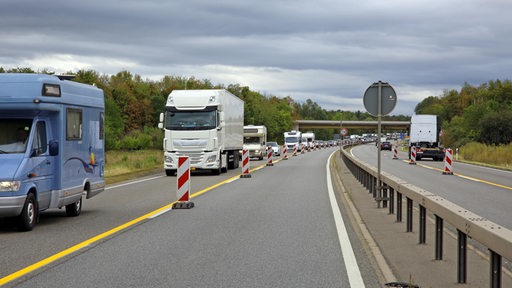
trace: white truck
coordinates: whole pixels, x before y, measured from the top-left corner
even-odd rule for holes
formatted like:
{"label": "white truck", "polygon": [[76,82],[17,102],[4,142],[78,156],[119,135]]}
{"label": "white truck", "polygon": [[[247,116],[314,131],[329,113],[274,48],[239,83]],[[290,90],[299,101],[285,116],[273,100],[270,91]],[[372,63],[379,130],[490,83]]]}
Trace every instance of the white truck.
{"label": "white truck", "polygon": [[189,156],[191,170],[209,170],[217,175],[230,169],[239,168],[239,152],[243,147],[244,102],[238,97],[223,89],[206,89],[204,90],[173,90],[168,96],[165,113],[161,113],[158,127],[164,130],[163,148],[164,152],[164,168],[167,176],[171,176],[176,173],[178,166],[178,156]]}
{"label": "white truck", "polygon": [[260,125],[248,125],[244,127],[244,132],[243,134],[244,138],[243,143],[244,149],[249,150],[249,157],[256,157],[260,160],[265,159],[266,155],[267,129],[266,126]]}
{"label": "white truck", "polygon": [[294,146],[299,152],[301,148],[301,144],[302,132],[293,130],[289,132],[284,132],[284,144],[287,148],[288,153],[293,152]]}
{"label": "white truck", "polygon": [[315,134],[312,132],[306,132],[302,134],[302,138],[306,138],[310,149],[313,149],[315,144]]}
{"label": "white truck", "polygon": [[431,158],[435,161],[443,161],[445,154],[445,150],[440,146],[439,137],[441,131],[441,127],[438,115],[412,115],[411,120],[409,144],[409,159],[411,156],[411,147],[416,146],[416,160],[420,160],[423,158]]}

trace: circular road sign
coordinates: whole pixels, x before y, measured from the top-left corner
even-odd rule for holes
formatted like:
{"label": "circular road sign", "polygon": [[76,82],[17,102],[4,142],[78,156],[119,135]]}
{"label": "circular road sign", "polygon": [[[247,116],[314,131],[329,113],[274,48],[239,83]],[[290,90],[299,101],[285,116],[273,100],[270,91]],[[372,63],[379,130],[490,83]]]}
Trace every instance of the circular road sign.
{"label": "circular road sign", "polygon": [[[392,86],[387,83],[380,81],[369,86],[365,92],[363,99],[364,105],[366,109],[371,115],[375,116],[382,115],[386,115],[390,113],[394,109],[396,105],[397,97],[395,91]],[[379,92],[379,88],[381,91],[380,95],[381,101],[381,109],[380,114],[378,110]]]}
{"label": "circular road sign", "polygon": [[342,128],[340,131],[340,132],[342,136],[346,136],[348,134],[348,130],[346,128]]}

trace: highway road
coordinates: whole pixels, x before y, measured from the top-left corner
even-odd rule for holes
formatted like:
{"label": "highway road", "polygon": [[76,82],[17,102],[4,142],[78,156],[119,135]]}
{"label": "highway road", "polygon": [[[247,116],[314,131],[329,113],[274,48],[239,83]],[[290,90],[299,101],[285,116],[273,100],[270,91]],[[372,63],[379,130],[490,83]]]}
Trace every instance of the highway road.
{"label": "highway road", "polygon": [[170,204],[176,200],[176,177],[165,177],[163,173],[107,187],[106,191],[92,199],[85,201],[81,216],[73,218],[64,217],[65,211],[55,210],[42,213],[40,222],[32,232],[18,233],[6,220],[0,220],[0,284],[4,283],[9,287],[275,287],[381,287],[380,280],[351,226],[344,225],[345,211],[340,209],[328,181],[326,164],[333,148],[308,153],[286,160],[274,161],[274,166],[266,166],[264,161],[251,161],[252,178],[242,179],[238,177],[241,171],[233,170],[219,176],[194,173],[191,178],[191,190],[195,207],[191,209],[170,210]]}
{"label": "highway road", "polygon": [[[512,230],[512,215],[510,211],[512,204],[512,172],[456,162],[452,166],[453,175],[443,175],[444,162],[425,159],[416,162],[416,165],[410,165],[406,152],[399,152],[398,160],[393,160],[393,152],[387,151],[381,151],[381,170],[396,176],[407,182],[441,196],[450,201],[498,224]],[[373,143],[354,147],[351,151],[352,155],[371,165],[377,167],[377,149]]]}

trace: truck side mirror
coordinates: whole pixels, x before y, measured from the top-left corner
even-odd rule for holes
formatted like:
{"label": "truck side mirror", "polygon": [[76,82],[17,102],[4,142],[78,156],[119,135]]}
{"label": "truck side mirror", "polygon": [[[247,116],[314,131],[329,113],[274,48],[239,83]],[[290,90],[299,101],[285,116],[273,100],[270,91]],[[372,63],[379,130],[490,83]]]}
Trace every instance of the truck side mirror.
{"label": "truck side mirror", "polygon": [[162,123],[163,123],[164,119],[164,113],[160,113],[159,116],[159,122]]}
{"label": "truck side mirror", "polygon": [[58,155],[59,145],[58,141],[54,140],[51,140],[49,143],[49,152],[50,156],[56,156]]}

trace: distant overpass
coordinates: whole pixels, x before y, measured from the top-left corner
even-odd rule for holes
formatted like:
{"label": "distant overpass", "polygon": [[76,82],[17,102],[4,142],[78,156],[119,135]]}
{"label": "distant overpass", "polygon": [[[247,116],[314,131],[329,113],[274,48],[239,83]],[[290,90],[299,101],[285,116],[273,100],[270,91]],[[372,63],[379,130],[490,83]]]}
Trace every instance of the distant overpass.
{"label": "distant overpass", "polygon": [[[309,129],[324,128],[333,128],[340,129],[340,120],[295,120],[294,125],[295,129],[301,131],[305,131]],[[352,121],[348,120],[346,121],[342,121],[342,127],[349,129],[377,129],[378,121]],[[381,121],[381,126],[382,130],[405,130],[409,129],[410,125],[410,121]]]}

